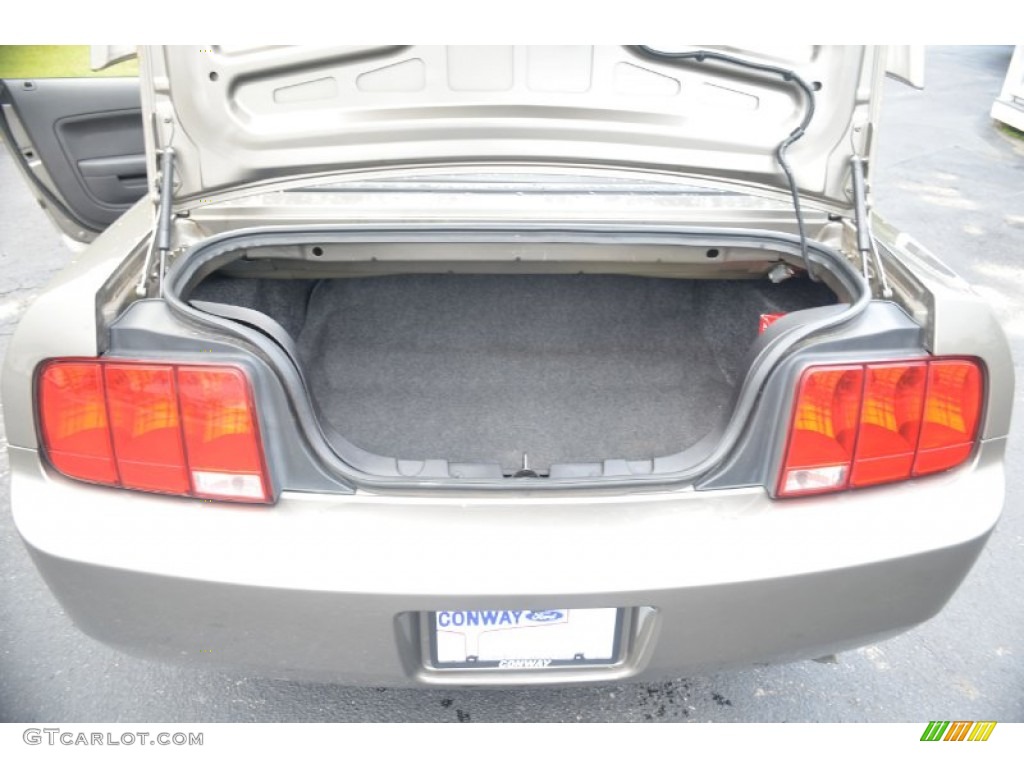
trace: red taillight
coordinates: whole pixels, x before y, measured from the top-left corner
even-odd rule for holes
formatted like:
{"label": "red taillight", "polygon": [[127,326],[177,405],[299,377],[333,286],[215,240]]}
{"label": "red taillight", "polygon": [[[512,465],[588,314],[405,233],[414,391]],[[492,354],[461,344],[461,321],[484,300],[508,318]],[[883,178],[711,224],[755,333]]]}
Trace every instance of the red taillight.
{"label": "red taillight", "polygon": [[785,466],[779,489],[779,495],[795,495],[844,487],[848,484],[850,467],[855,446],[864,378],[862,365],[811,368],[802,377],[795,406]]}
{"label": "red taillight", "polygon": [[982,372],[977,361],[938,359],[934,360],[812,367],[803,373],[794,406],[787,449],[777,489],[778,496],[797,496],[879,484],[950,469],[965,461],[973,450],[982,401]]}
{"label": "red taillight", "polygon": [[186,470],[172,367],[164,365],[105,364],[106,395],[114,449],[122,485],[129,488],[185,495],[191,491]]}
{"label": "red taillight", "polygon": [[856,455],[851,474],[851,486],[857,487],[908,478],[913,463],[920,429],[920,416],[925,393],[927,365],[922,363],[867,365]]}
{"label": "red taillight", "polygon": [[248,380],[239,369],[193,367],[180,367],[177,372],[180,403],[188,460],[196,495],[238,499],[264,499],[266,486],[259,433],[250,397]]}
{"label": "red taillight", "polygon": [[969,456],[974,444],[982,398],[982,377],[977,365],[966,361],[943,360],[933,362],[929,367],[926,402],[924,409],[919,446],[912,473],[919,475],[942,470],[961,463]]}
{"label": "red taillight", "polygon": [[58,470],[71,477],[107,484],[117,484],[119,480],[113,454],[109,424],[105,402],[102,365],[95,362],[66,362],[47,365],[39,378],[39,411],[42,427],[42,437],[51,461]]}
{"label": "red taillight", "polygon": [[53,360],[46,363],[39,374],[38,394],[42,439],[48,458],[55,469],[70,477],[106,485],[207,498],[267,502],[271,494],[249,381],[240,368],[112,361]]}

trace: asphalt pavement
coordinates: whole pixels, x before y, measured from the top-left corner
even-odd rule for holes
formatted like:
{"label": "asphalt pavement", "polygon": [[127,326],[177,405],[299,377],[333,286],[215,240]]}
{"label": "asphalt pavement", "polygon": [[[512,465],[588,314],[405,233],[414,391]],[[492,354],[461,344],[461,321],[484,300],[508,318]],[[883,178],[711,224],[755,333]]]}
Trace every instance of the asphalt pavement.
{"label": "asphalt pavement", "polygon": [[[926,244],[991,302],[1010,338],[1017,369],[1014,427],[1007,458],[1008,492],[1005,514],[980,560],[946,608],[937,618],[895,639],[840,655],[834,663],[809,662],[731,671],[646,684],[557,689],[419,691],[354,688],[233,676],[143,661],[103,646],[77,631],[42,582],[20,542],[11,520],[6,451],[0,450],[0,721],[96,722],[275,721],[835,721],[1024,720],[1024,603],[1019,596],[1024,574],[1024,454],[1021,362],[1024,358],[1024,142],[999,131],[987,115],[1009,63],[1010,47],[929,48],[926,90],[919,92],[892,81],[886,84],[874,185],[877,206],[885,218]],[[0,357],[21,314],[43,284],[72,257],[27,191],[8,154],[0,147]]]}

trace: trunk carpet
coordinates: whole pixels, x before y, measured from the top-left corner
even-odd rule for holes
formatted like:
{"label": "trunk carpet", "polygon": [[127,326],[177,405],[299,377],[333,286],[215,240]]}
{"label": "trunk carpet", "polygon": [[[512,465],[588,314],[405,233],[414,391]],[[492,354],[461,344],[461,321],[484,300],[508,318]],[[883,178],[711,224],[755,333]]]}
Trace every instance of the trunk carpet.
{"label": "trunk carpet", "polygon": [[[834,302],[826,288],[796,279],[776,286],[766,281],[701,281],[590,275],[409,275],[320,281],[312,290],[298,343],[312,391],[323,417],[351,442],[375,453],[401,458],[499,462],[507,472],[520,468],[526,452],[531,467],[544,472],[551,463],[619,458],[642,459],[679,452],[705,435],[726,415],[748,346],[756,337],[759,314]],[[261,307],[269,314],[280,314],[282,307]]]}

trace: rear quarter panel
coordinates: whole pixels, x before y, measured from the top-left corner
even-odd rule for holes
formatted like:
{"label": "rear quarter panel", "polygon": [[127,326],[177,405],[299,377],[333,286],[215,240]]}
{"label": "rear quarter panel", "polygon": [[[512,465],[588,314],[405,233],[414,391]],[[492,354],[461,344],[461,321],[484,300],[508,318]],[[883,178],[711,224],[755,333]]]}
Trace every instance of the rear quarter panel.
{"label": "rear quarter panel", "polygon": [[26,312],[13,334],[4,363],[0,394],[8,442],[11,446],[35,449],[38,445],[34,416],[33,377],[38,363],[46,358],[60,356],[95,356],[100,350],[97,328],[97,296],[121,264],[148,236],[152,222],[152,204],[144,198],[119,219],[82,252],[72,255],[69,265],[53,279]]}
{"label": "rear quarter panel", "polygon": [[930,353],[940,356],[966,355],[978,357],[984,362],[987,373],[987,398],[980,436],[982,440],[1005,438],[1009,433],[1013,402],[1015,374],[1010,346],[1005,333],[988,303],[970,288],[969,284],[913,237],[876,217],[874,228],[887,268],[897,280],[916,293],[913,303],[918,303],[921,315],[918,319],[925,326],[925,343]]}

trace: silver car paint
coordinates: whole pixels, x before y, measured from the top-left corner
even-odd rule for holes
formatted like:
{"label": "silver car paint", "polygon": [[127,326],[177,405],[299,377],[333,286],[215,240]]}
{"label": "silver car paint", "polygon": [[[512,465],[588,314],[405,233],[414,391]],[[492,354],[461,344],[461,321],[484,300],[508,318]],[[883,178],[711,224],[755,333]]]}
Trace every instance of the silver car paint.
{"label": "silver car paint", "polygon": [[[288,493],[271,509],[135,494],[69,482],[42,469],[34,451],[11,450],[14,518],[41,572],[79,626],[102,640],[136,653],[179,662],[222,665],[263,675],[323,679],[356,684],[417,685],[559,683],[672,676],[698,669],[820,656],[889,636],[931,617],[943,605],[976,559],[1003,504],[1003,439],[986,442],[974,463],[956,472],[894,486],[779,504],[758,490],[546,497],[542,494],[386,497],[363,492],[343,497]],[[432,610],[527,607],[636,607],[639,632],[622,665],[572,672],[444,674],[424,668],[416,612]]]}

